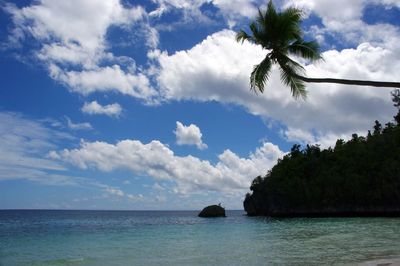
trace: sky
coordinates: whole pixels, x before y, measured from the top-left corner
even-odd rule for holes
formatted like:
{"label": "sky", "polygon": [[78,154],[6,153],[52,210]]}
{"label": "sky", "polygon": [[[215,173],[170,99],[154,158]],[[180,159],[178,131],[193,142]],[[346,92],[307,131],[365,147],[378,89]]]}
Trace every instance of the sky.
{"label": "sky", "polygon": [[[242,202],[253,178],[264,174],[296,144],[319,144],[323,149],[333,145],[338,138],[349,139],[353,132],[364,136],[376,120],[386,123],[392,120],[395,113],[390,97],[391,88],[360,87],[331,84],[307,84],[308,100],[296,100],[291,97],[290,90],[281,83],[278,70],[274,68],[263,95],[249,91],[249,77],[254,65],[260,62],[268,51],[248,42],[242,44],[235,42],[235,33],[241,29],[248,31],[248,25],[255,17],[258,8],[265,9],[267,2],[256,0],[54,0],[15,1],[0,0],[0,209],[105,209],[128,210],[196,210],[210,204],[220,203],[230,209],[242,209]],[[278,9],[295,6],[304,10],[303,29],[307,40],[316,39],[321,47],[324,60],[313,63],[301,60],[308,76],[389,81],[400,81],[400,0],[274,0]]]}

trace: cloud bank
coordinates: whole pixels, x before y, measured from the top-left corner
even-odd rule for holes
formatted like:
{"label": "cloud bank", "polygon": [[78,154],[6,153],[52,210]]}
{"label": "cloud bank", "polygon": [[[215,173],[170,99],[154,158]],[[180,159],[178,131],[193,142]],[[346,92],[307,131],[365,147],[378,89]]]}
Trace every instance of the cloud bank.
{"label": "cloud bank", "polygon": [[156,140],[150,142],[146,144],[138,140],[125,140],[112,144],[100,141],[92,142],[82,142],[78,149],[65,149],[61,151],[51,153],[52,158],[71,164],[82,169],[96,169],[105,172],[109,172],[119,169],[129,169],[134,175],[154,177],[155,179],[173,181],[176,185],[174,192],[181,194],[203,193],[209,191],[216,191],[231,194],[243,194],[253,178],[266,173],[284,153],[277,146],[270,143],[264,143],[246,158],[241,158],[230,150],[226,150],[218,156],[218,162],[214,164],[190,155],[186,156],[178,156],[166,145]]}
{"label": "cloud bank", "polygon": [[[353,133],[360,133],[365,134],[375,119],[382,121],[389,121],[394,111],[390,102],[390,91],[393,89],[336,85],[332,84],[307,84],[309,95],[307,101],[296,101],[291,97],[289,89],[281,83],[278,71],[274,69],[268,82],[265,94],[254,94],[249,91],[249,78],[252,68],[267,54],[261,48],[247,42],[242,45],[235,42],[235,32],[228,30],[223,30],[210,36],[202,42],[187,51],[179,51],[170,55],[166,53],[157,53],[159,68],[157,79],[162,97],[168,101],[178,100],[211,101],[234,104],[241,106],[251,113],[263,117],[265,121],[273,121],[278,122],[286,128],[283,135],[290,141],[312,142],[320,142],[325,146],[330,145],[335,138],[349,136]],[[304,64],[309,77],[329,77],[374,80],[396,80],[398,76],[396,71],[400,66],[397,50],[384,46],[375,46],[367,42],[359,45],[355,48],[340,51],[330,50],[323,53],[324,61],[314,64]]]}

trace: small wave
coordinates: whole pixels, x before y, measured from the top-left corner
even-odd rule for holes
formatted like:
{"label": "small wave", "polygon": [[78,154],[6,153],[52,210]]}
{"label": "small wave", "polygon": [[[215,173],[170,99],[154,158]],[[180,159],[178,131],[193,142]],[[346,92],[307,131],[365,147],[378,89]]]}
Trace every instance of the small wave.
{"label": "small wave", "polygon": [[84,263],[85,262],[85,258],[72,258],[66,259],[62,258],[64,259],[56,259],[44,261],[39,262],[32,264],[35,265],[80,265]]}

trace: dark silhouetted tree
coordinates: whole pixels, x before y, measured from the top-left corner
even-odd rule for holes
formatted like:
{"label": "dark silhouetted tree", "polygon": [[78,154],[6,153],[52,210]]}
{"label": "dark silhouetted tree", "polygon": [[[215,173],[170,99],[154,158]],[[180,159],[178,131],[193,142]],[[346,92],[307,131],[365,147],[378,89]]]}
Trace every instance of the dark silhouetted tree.
{"label": "dark silhouetted tree", "polygon": [[[354,134],[349,141],[337,140],[334,149],[321,150],[318,145],[308,145],[303,149],[297,144],[293,145],[289,154],[285,155],[265,176],[258,176],[252,183],[250,188],[252,193],[247,194],[244,203],[245,209],[249,215],[289,216],[302,215],[313,215],[317,216],[328,215],[400,215],[400,124],[388,123],[384,127],[376,120],[373,134],[369,133],[367,138]],[[395,91],[393,98],[394,105],[399,109],[400,95]]]}

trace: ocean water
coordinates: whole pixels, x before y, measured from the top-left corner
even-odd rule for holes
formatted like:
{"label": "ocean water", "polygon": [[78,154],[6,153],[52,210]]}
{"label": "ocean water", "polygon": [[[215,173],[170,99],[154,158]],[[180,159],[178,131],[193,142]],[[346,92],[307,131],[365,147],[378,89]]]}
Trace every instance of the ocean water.
{"label": "ocean water", "polygon": [[0,265],[180,265],[353,265],[372,260],[400,258],[400,218],[349,218],[273,219],[245,216],[243,211],[227,211],[228,218],[205,219],[196,217],[197,212],[190,211],[50,211],[7,210],[0,212]]}

